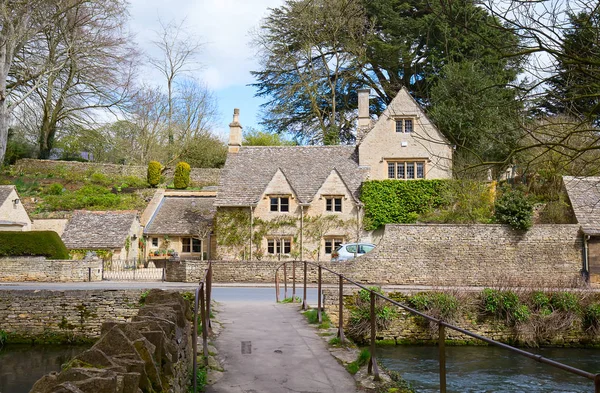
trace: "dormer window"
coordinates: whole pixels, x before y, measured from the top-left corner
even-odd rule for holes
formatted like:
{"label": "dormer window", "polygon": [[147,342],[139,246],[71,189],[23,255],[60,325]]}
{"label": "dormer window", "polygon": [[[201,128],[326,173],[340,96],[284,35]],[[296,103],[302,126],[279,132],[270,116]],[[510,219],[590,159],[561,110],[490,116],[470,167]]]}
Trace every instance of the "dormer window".
{"label": "dormer window", "polygon": [[289,197],[285,196],[271,196],[270,199],[270,211],[273,212],[289,212]]}
{"label": "dormer window", "polygon": [[331,212],[342,212],[342,201],[343,197],[341,196],[327,196],[329,197],[325,197],[326,203],[326,211]]}
{"label": "dormer window", "polygon": [[395,124],[396,122],[396,132],[399,133],[412,133],[414,129],[414,124],[413,119],[396,119]]}

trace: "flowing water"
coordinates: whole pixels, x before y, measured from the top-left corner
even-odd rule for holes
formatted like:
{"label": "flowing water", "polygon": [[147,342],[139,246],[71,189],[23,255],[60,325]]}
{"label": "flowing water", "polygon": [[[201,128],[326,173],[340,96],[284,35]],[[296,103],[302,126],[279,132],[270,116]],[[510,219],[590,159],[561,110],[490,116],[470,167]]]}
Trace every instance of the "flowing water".
{"label": "flowing water", "polygon": [[34,383],[42,376],[53,371],[60,371],[62,364],[66,363],[72,358],[90,347],[88,346],[76,346],[62,345],[58,346],[50,345],[16,345],[12,344],[0,349],[0,393],[25,393],[29,392]]}
{"label": "flowing water", "polygon": [[[461,346],[457,347],[446,347],[447,391],[458,393],[508,392],[513,393],[559,393],[594,392],[593,382],[582,377],[576,376],[499,348],[479,346],[474,347]],[[439,381],[438,348],[429,346],[387,346],[378,348],[378,358],[381,364],[390,369],[399,372],[419,393],[424,392],[428,393],[439,392]],[[529,351],[592,373],[600,373],[600,349],[547,348]]]}

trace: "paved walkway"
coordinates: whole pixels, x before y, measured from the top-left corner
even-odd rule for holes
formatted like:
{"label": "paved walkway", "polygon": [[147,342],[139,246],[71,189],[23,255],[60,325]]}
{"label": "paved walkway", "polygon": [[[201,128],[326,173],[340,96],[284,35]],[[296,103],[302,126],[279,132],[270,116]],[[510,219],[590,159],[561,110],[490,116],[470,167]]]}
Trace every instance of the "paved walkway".
{"label": "paved walkway", "polygon": [[334,358],[329,352],[323,339],[318,336],[315,329],[307,324],[304,318],[298,311],[298,305],[261,302],[228,301],[220,304],[218,318],[224,325],[224,329],[215,342],[225,369],[224,377],[214,385],[207,388],[207,392],[218,393],[264,393],[298,392],[304,393],[331,392],[350,393],[357,392],[354,379]]}

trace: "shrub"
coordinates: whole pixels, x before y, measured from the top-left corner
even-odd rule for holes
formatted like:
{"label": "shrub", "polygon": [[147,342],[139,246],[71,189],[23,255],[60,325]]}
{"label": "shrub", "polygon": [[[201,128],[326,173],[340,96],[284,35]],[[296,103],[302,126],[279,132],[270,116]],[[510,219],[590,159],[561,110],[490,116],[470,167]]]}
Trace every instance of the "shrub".
{"label": "shrub", "polygon": [[66,192],[61,195],[49,195],[45,200],[44,209],[51,211],[85,209],[113,209],[118,207],[121,203],[122,199],[119,195],[113,194],[105,188],[97,185],[87,185],[73,192]]}
{"label": "shrub", "polygon": [[495,188],[487,183],[473,180],[454,180],[446,182],[447,187],[443,188],[441,195],[442,202],[439,208],[432,212],[426,213],[419,217],[420,221],[430,222],[453,223],[490,223],[493,217],[494,194]]}
{"label": "shrub", "polygon": [[497,222],[498,222],[510,225],[513,229],[520,230],[526,230],[530,228],[532,224],[533,209],[533,205],[529,200],[524,193],[519,190],[505,190],[500,198],[498,198],[495,204],[495,211],[494,216]]}
{"label": "shrub", "polygon": [[489,288],[485,288],[482,293],[481,297],[482,305],[482,309],[485,314],[492,315],[498,318],[506,320],[509,324],[526,321],[532,316],[528,306],[524,304],[522,304],[517,294],[511,291],[501,291]]}
{"label": "shrub", "polygon": [[365,204],[364,226],[366,230],[373,230],[389,223],[412,223],[416,221],[419,215],[442,204],[441,193],[447,182],[441,180],[424,180],[408,181],[382,180],[380,181],[367,181],[363,183],[361,194],[361,201]]}
{"label": "shrub", "polygon": [[553,309],[557,311],[568,312],[578,312],[580,309],[578,296],[576,294],[569,292],[556,292],[551,295],[550,300],[550,304]]}
{"label": "shrub", "polygon": [[591,330],[596,333],[600,331],[600,303],[592,303],[585,308],[583,321],[585,329]]}
{"label": "shrub", "polygon": [[90,177],[90,181],[95,184],[104,185],[102,186],[107,186],[111,184],[111,181],[108,176],[104,175],[103,173],[93,172]]}
{"label": "shrub", "polygon": [[440,292],[421,292],[423,293],[418,293],[409,298],[409,304],[416,309],[434,317],[440,319],[447,321],[453,320],[458,309],[458,300],[452,295]]}
{"label": "shrub", "polygon": [[[362,289],[354,296],[354,304],[351,309],[347,332],[349,337],[356,342],[364,341],[365,337],[370,334],[371,329],[370,314],[370,291]],[[377,332],[388,328],[391,322],[396,316],[396,310],[388,303],[379,297],[376,297],[375,304],[375,321]],[[383,293],[380,287],[372,287],[369,289],[379,293]]]}
{"label": "shrub", "polygon": [[57,233],[52,231],[8,232],[0,232],[0,257],[17,256],[44,256],[50,259],[69,259],[69,254],[64,244]]}
{"label": "shrub", "polygon": [[191,170],[190,165],[184,162],[179,162],[175,168],[174,179],[174,187],[177,189],[184,189],[188,187],[190,183],[190,174]]}
{"label": "shrub", "polygon": [[61,195],[63,192],[63,185],[59,183],[53,183],[45,190],[45,194],[50,195]]}
{"label": "shrub", "polygon": [[155,187],[160,183],[162,166],[159,162],[155,161],[150,161],[148,165],[147,178],[148,183],[151,187]]}

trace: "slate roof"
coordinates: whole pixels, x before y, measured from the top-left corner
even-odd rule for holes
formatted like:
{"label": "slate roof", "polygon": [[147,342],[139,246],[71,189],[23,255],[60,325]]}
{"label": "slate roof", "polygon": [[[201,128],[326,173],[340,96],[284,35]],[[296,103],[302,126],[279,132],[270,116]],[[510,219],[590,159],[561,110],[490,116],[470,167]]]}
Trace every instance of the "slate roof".
{"label": "slate roof", "polygon": [[124,247],[126,238],[134,221],[137,216],[137,212],[133,211],[76,211],[68,223],[61,238],[68,249],[120,249]]}
{"label": "slate roof", "polygon": [[309,203],[334,168],[338,172],[355,199],[358,200],[359,189],[362,182],[366,177],[367,171],[359,168],[355,146],[287,146],[255,147],[249,146],[240,148],[238,153],[229,153],[223,170],[214,206],[247,206],[256,204],[278,169],[282,171],[296,194],[300,203]]}
{"label": "slate roof", "polygon": [[13,185],[0,185],[0,205],[1,205],[5,202],[9,195],[15,188],[15,186]]}
{"label": "slate roof", "polygon": [[564,176],[563,180],[577,220],[586,234],[593,235],[600,235],[600,177],[578,177]]}
{"label": "slate roof", "polygon": [[212,221],[215,213],[215,209],[213,205],[215,198],[211,197],[185,196],[176,196],[178,197],[165,196],[161,202],[153,216],[144,230],[144,234],[169,235],[192,235],[196,234],[200,225],[205,224],[212,225]]}

